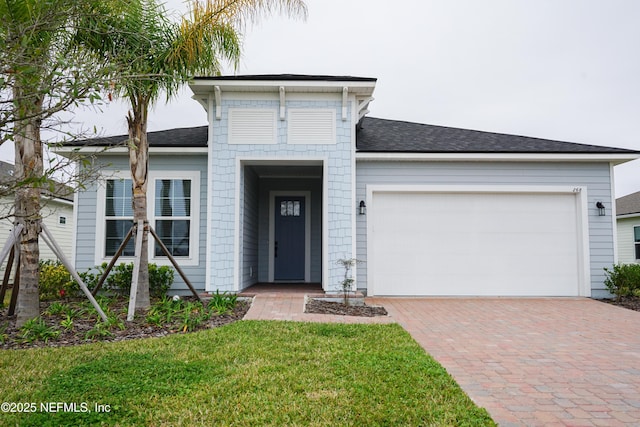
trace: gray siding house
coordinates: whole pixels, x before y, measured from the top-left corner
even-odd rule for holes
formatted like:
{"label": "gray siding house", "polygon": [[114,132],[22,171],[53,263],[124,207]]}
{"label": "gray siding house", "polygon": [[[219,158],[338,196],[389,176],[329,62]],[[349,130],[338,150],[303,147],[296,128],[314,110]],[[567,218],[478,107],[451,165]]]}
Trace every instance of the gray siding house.
{"label": "gray siding house", "polygon": [[618,262],[623,264],[638,263],[640,259],[640,192],[636,192],[616,199],[617,236]]}
{"label": "gray siding house", "polygon": [[[605,296],[603,268],[615,263],[613,165],[638,158],[640,153],[629,150],[373,118],[367,115],[377,80],[372,78],[302,75],[260,75],[196,78],[189,87],[208,114],[209,126],[150,132],[149,220],[199,290],[237,292],[257,283],[321,283],[325,291],[336,291],[345,274],[337,260],[354,258],[361,261],[353,275],[358,288],[370,295]],[[111,147],[100,159],[106,166],[102,177],[76,197],[75,264],[81,271],[110,259],[132,222],[131,194],[125,136],[92,140],[83,150]],[[157,248],[150,251],[150,262],[168,262]],[[177,280],[173,291],[184,291],[184,284]],[[124,255],[133,255],[133,245]]]}

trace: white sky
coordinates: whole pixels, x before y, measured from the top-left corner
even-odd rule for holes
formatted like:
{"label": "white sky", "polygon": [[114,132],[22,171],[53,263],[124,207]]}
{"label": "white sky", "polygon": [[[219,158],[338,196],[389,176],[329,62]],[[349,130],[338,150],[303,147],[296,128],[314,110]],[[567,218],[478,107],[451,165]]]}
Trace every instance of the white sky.
{"label": "white sky", "polygon": [[[634,0],[428,0],[306,0],[310,12],[306,22],[277,17],[267,18],[245,32],[243,60],[237,74],[289,73],[343,75],[378,78],[369,116],[640,150],[640,1]],[[158,105],[150,115],[149,131],[206,124],[206,116],[201,106],[191,99],[188,88],[168,105]],[[83,111],[75,119],[89,129],[95,126],[105,135],[126,134],[125,108],[115,101],[104,108],[102,113]],[[640,190],[640,160],[616,167],[616,197]],[[14,157],[8,143],[0,147],[0,159]],[[182,0],[168,0],[167,8],[184,9]]]}

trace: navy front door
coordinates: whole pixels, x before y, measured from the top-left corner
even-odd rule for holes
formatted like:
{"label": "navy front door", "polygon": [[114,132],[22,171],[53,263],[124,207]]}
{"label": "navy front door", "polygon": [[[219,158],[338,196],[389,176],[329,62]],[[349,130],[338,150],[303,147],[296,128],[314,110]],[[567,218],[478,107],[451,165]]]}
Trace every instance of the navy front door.
{"label": "navy front door", "polygon": [[275,197],[274,252],[274,280],[278,281],[289,280],[305,281],[305,198],[302,196],[282,196],[280,197]]}

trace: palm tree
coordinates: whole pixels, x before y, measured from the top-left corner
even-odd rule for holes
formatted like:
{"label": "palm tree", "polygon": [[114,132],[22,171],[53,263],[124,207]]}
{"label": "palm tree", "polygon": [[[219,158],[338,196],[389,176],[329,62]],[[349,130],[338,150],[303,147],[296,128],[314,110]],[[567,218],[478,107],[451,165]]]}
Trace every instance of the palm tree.
{"label": "palm tree", "polygon": [[80,49],[73,39],[79,16],[93,0],[0,0],[0,118],[0,143],[13,140],[15,147],[15,168],[14,177],[17,183],[14,211],[15,223],[24,226],[20,241],[20,271],[21,285],[17,301],[17,327],[27,320],[39,316],[38,276],[41,188],[50,184],[49,170],[43,167],[43,144],[41,138],[41,130],[55,114],[88,95],[95,88],[101,68],[86,52]]}
{"label": "palm tree", "polygon": [[[149,108],[164,93],[168,99],[175,95],[180,87],[195,75],[220,75],[222,62],[228,62],[236,66],[240,57],[240,33],[246,22],[254,22],[262,16],[275,12],[293,16],[306,17],[306,6],[302,0],[193,0],[189,2],[190,11],[178,24],[169,21],[164,7],[153,0],[133,1],[118,13],[106,9],[104,15],[114,17],[98,23],[99,28],[86,34],[84,41],[106,57],[117,69],[119,74],[114,78],[114,92],[130,101],[130,110],[127,114],[129,159],[132,179],[134,223],[147,220],[147,205],[146,201],[148,164],[147,121]],[[136,308],[146,308],[150,306],[148,279],[148,229],[143,232]],[[114,37],[103,37],[112,28],[116,29]],[[108,9],[109,4],[100,7]]]}

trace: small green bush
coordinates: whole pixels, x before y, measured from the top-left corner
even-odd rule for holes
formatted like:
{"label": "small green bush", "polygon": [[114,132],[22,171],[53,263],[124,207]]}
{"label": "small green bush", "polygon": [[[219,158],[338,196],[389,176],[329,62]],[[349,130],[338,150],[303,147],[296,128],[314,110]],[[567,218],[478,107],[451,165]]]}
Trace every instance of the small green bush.
{"label": "small green bush", "polygon": [[43,341],[46,343],[50,339],[57,339],[61,332],[52,327],[47,325],[43,319],[38,317],[33,319],[27,320],[20,330],[20,337],[23,342],[27,343],[31,343],[35,341]]}
{"label": "small green bush", "polygon": [[64,266],[58,261],[45,260],[39,262],[39,291],[41,300],[51,300],[66,297],[75,297],[79,295],[81,291],[79,286],[73,279],[71,275]]}
{"label": "small green bush", "polygon": [[[168,266],[157,266],[156,264],[150,263],[148,268],[149,272],[149,289],[151,297],[163,297],[172,285],[174,278],[174,272],[172,268]],[[129,295],[130,291],[133,271],[133,263],[121,263],[113,268],[105,283],[105,288],[122,295]]]}
{"label": "small green bush", "polygon": [[221,315],[229,313],[236,307],[237,303],[237,295],[225,292],[220,293],[216,289],[216,293],[212,295],[208,305],[209,310],[215,311],[217,314]]}
{"label": "small green bush", "polygon": [[609,291],[619,299],[626,296],[640,296],[640,264],[618,264],[613,265],[612,269],[604,268],[607,277],[604,282],[605,285]]}

